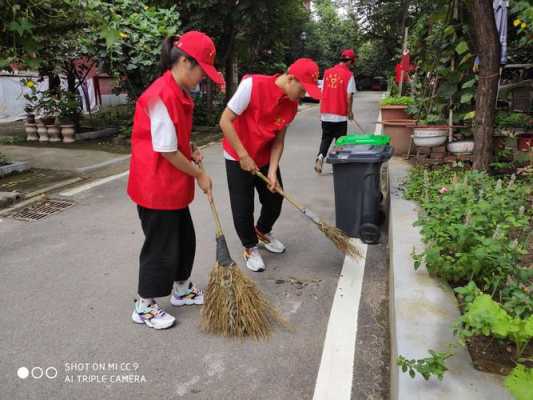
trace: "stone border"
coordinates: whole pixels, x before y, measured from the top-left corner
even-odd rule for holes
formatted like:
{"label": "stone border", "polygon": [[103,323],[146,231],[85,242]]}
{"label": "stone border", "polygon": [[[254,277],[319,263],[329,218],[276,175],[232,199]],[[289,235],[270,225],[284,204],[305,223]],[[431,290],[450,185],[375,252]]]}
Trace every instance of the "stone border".
{"label": "stone border", "polygon": [[28,170],[31,168],[28,162],[16,162],[18,161],[2,166],[0,166],[0,177],[6,176],[13,173],[18,172],[23,172]]}
{"label": "stone border", "polygon": [[420,251],[423,247],[419,227],[412,226],[417,218],[417,206],[415,202],[405,200],[399,187],[406,177],[410,166],[404,159],[394,158],[389,162],[390,214],[389,221],[390,274],[389,279],[390,296],[389,303],[391,334],[391,400],[410,400],[414,399],[435,400],[457,399],[480,400],[505,400],[513,398],[503,386],[503,377],[475,370],[465,347],[454,348],[455,356],[447,360],[448,369],[442,382],[432,377],[428,382],[419,376],[412,380],[408,374],[402,373],[396,362],[398,355],[402,355],[408,358],[422,358],[428,356],[427,350],[448,351],[448,344],[457,342],[452,332],[452,325],[460,315],[456,299],[451,289],[444,283],[430,276],[424,266],[415,272],[411,254],[413,250]]}

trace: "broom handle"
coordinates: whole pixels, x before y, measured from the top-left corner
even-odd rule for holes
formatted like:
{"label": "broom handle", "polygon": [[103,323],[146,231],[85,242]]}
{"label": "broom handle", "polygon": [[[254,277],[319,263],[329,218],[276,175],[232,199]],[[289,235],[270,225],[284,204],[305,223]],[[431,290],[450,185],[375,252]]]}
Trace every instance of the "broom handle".
{"label": "broom handle", "polygon": [[213,199],[209,201],[212,213],[215,221],[216,227],[216,236],[219,237],[223,235],[222,227],[220,219],[216,208]]}
{"label": "broom handle", "polygon": [[[223,235],[222,227],[218,212],[215,205],[213,197],[213,195],[209,201],[209,202],[213,217],[214,217],[216,228],[216,236],[218,237]],[[204,170],[203,165],[201,161],[196,164],[200,167],[200,169]]]}
{"label": "broom handle", "polygon": [[351,121],[354,125],[355,126],[362,132],[360,133],[364,133],[364,131],[360,125],[355,118],[352,120]]}
{"label": "broom handle", "polygon": [[[305,207],[297,202],[296,200],[286,193],[279,187],[276,187],[276,191],[281,195],[293,205],[300,210],[300,211],[305,213]],[[258,170],[255,174],[260,178],[266,183],[270,186],[270,182],[268,178],[263,174],[259,171]]]}

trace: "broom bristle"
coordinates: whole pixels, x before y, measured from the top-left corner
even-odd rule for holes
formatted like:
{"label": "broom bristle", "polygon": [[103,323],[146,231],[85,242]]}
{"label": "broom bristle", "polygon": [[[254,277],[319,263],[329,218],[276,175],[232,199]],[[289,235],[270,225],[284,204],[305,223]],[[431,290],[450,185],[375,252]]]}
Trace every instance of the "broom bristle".
{"label": "broom bristle", "polygon": [[262,339],[270,337],[275,324],[286,326],[286,322],[275,308],[269,302],[251,279],[242,272],[236,264],[226,267],[216,263],[209,275],[209,282],[205,294],[205,301],[202,311],[202,329],[208,333],[226,336],[247,337],[252,337],[256,339]]}
{"label": "broom bristle", "polygon": [[321,231],[330,239],[341,252],[354,258],[361,258],[362,256],[360,249],[355,246],[350,242],[350,238],[343,232],[339,229],[333,226],[323,223],[319,225]]}

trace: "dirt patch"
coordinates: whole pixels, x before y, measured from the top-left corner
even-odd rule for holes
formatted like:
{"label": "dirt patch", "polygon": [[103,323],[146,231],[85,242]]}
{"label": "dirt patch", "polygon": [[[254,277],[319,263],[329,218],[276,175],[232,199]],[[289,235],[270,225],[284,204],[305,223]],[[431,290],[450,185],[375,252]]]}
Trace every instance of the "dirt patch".
{"label": "dirt patch", "polygon": [[27,193],[39,190],[43,188],[63,180],[73,177],[71,173],[64,171],[51,170],[35,169],[34,169],[20,173],[17,173],[4,177],[0,179],[0,191],[10,192],[15,191],[21,193]]}
{"label": "dirt patch", "polygon": [[291,285],[297,289],[301,290],[308,286],[313,285],[319,285],[322,280],[318,279],[306,279],[300,278],[290,277],[287,279],[276,279],[274,282],[278,285],[286,284],[290,284]]}
{"label": "dirt patch", "polygon": [[352,391],[352,399],[361,399],[384,400],[389,398],[390,388],[390,356],[389,285],[387,235],[384,229],[380,244],[369,246],[368,249],[358,317],[358,324],[354,362],[354,375]]}
{"label": "dirt patch", "polygon": [[[506,341],[501,341],[492,337],[482,336],[475,336],[468,341],[467,345],[474,367],[480,371],[503,375],[508,375],[516,365],[515,351],[515,347],[513,343]],[[524,352],[521,357],[530,360],[524,362],[526,366],[533,367],[533,343],[530,343]]]}

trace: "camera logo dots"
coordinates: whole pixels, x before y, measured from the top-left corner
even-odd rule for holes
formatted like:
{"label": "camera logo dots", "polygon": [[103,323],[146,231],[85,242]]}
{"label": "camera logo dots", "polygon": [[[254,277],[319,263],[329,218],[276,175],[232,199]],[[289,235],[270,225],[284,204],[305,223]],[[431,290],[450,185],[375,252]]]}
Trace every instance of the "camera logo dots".
{"label": "camera logo dots", "polygon": [[34,367],[30,370],[26,367],[22,367],[18,368],[17,372],[17,376],[21,379],[26,379],[31,376],[34,379],[42,379],[40,378],[55,379],[58,374],[57,368],[50,366],[45,369],[41,367]]}

